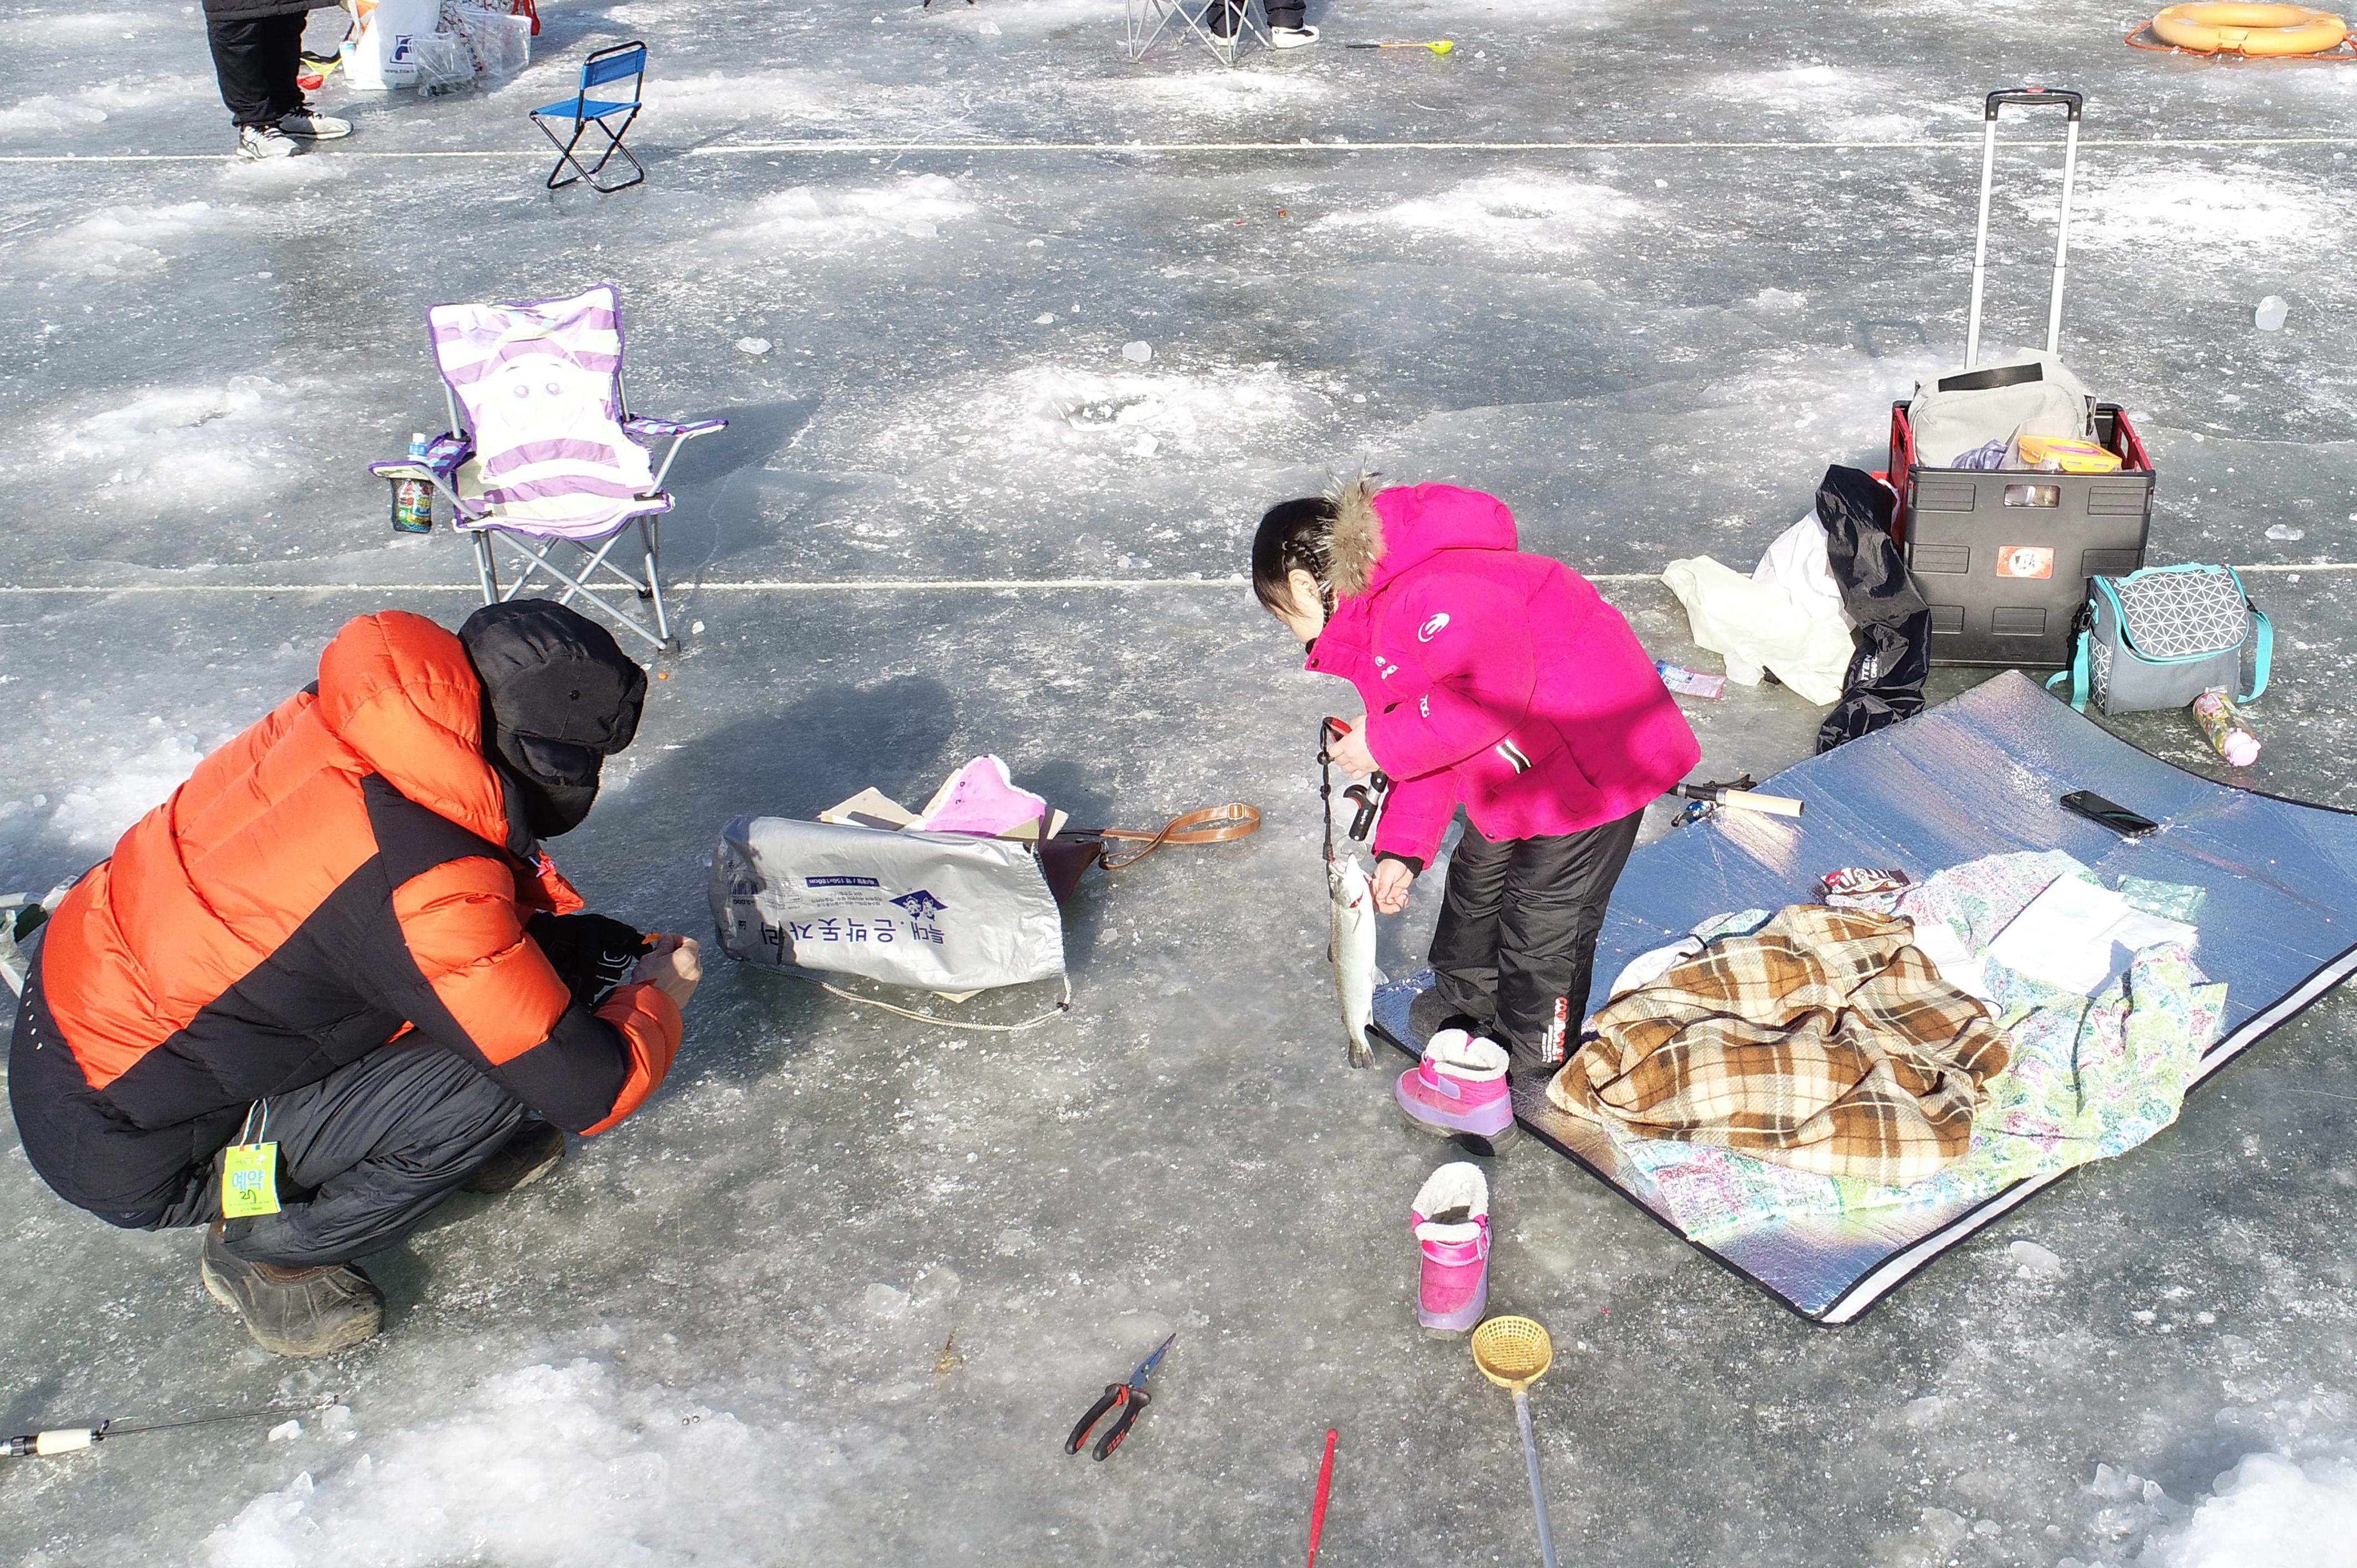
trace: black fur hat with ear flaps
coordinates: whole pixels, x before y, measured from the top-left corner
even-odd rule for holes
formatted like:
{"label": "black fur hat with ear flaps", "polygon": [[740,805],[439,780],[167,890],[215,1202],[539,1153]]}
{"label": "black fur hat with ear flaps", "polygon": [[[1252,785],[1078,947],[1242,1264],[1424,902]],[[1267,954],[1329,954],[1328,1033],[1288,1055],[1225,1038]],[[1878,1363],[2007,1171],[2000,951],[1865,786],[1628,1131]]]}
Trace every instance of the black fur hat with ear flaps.
{"label": "black fur hat with ear flaps", "polygon": [[544,599],[522,599],[483,607],[472,614],[457,632],[485,693],[485,753],[517,796],[534,837],[554,837],[580,824],[595,801],[604,757],[627,748],[636,734],[647,687],[647,674],[621,650],[609,632],[570,607]]}

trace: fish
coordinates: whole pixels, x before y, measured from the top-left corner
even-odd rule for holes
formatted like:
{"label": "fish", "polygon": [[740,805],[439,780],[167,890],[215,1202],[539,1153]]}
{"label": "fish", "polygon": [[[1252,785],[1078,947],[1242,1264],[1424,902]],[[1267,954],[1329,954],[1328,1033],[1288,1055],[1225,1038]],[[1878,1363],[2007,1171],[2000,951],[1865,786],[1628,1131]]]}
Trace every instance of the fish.
{"label": "fish", "polygon": [[1372,1067],[1374,1054],[1367,1032],[1372,1022],[1373,992],[1381,978],[1375,963],[1376,941],[1375,912],[1370,880],[1356,854],[1343,854],[1328,860],[1330,910],[1329,951],[1345,1031],[1349,1066],[1360,1069]]}

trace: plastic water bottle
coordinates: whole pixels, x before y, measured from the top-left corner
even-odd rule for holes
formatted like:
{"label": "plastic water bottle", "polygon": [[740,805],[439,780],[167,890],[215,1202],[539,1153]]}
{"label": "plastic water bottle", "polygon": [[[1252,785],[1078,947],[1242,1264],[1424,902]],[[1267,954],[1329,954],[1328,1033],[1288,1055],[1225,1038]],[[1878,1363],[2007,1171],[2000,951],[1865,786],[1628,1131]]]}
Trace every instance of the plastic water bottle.
{"label": "plastic water bottle", "polygon": [[2233,768],[2250,767],[2259,757],[2262,745],[2224,692],[2214,689],[2204,693],[2190,704],[2200,727],[2215,750]]}
{"label": "plastic water bottle", "polygon": [[2261,331],[2273,332],[2281,330],[2286,324],[2288,311],[2287,302],[2281,296],[2271,295],[2263,298],[2255,311],[2255,326]]}
{"label": "plastic water bottle", "polygon": [[[433,524],[432,506],[433,488],[429,482],[422,478],[404,478],[392,482],[391,525],[394,532],[414,534],[430,533]],[[423,433],[413,433],[408,456],[422,463],[429,450],[428,437]]]}

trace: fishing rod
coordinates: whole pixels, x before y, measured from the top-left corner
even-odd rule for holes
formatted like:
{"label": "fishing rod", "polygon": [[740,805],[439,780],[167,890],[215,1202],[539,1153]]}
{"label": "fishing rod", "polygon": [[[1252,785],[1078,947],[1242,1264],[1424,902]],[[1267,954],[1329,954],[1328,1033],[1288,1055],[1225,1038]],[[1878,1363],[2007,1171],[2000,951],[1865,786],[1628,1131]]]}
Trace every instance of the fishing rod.
{"label": "fishing rod", "polygon": [[304,1401],[277,1401],[257,1407],[171,1420],[138,1422],[102,1421],[92,1426],[55,1428],[0,1440],[0,1457],[50,1456],[89,1448],[111,1437],[323,1410],[341,1403],[341,1393],[329,1393]]}

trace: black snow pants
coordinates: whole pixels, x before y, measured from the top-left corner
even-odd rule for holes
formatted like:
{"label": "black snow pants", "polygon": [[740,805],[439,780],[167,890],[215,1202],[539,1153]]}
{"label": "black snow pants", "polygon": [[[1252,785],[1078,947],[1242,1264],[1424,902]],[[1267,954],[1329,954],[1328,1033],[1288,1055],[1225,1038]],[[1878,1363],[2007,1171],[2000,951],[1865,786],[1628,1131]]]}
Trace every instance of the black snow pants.
{"label": "black snow pants", "polygon": [[208,35],[221,93],[238,127],[270,125],[303,106],[304,98],[297,82],[307,12],[294,12],[241,19],[208,18]]}
{"label": "black snow pants", "polygon": [[[226,1223],[224,1240],[231,1251],[250,1262],[297,1268],[346,1262],[388,1248],[408,1233],[500,1148],[525,1117],[524,1106],[465,1060],[436,1047],[394,1043],[334,1071],[317,1082],[268,1099],[254,1118],[261,1139],[278,1144],[280,1212]],[[219,1159],[209,1189],[208,1220],[218,1212]]]}
{"label": "black snow pants", "polygon": [[1446,1013],[1481,1020],[1511,1054],[1513,1077],[1553,1073],[1586,1015],[1596,943],[1612,889],[1634,844],[1642,811],[1576,833],[1499,842],[1487,839],[1469,822],[1452,858],[1430,955],[1437,977],[1435,993]]}

